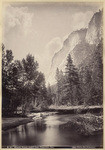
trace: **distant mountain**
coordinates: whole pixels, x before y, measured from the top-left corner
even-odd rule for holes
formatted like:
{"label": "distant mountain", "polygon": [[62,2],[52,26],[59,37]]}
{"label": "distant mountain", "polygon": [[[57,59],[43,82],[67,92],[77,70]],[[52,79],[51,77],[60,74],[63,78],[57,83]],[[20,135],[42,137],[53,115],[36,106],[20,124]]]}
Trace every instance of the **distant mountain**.
{"label": "distant mountain", "polygon": [[[74,65],[78,68],[83,65],[87,65],[87,64],[93,56],[93,54],[96,49],[96,48],[100,42],[102,38],[102,11],[98,11],[100,12],[96,12],[91,19],[88,25],[88,28],[86,29],[82,29],[72,32],[64,42],[62,48],[56,53],[55,54],[52,59],[50,72],[49,74],[49,78],[48,80],[53,82],[50,84],[53,84],[55,79],[54,80],[55,76],[56,68],[58,67],[60,69],[64,71],[65,69],[66,59],[69,53],[71,55]],[[100,52],[100,53],[102,57],[102,52]]]}

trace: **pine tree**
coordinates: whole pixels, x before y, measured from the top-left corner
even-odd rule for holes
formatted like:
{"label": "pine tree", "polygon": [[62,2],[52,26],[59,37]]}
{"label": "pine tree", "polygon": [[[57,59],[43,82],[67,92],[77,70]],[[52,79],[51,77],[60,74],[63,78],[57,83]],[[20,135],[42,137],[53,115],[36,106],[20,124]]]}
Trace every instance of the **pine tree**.
{"label": "pine tree", "polygon": [[48,84],[47,92],[48,98],[48,105],[51,105],[52,103],[52,96],[53,94],[52,93],[50,84]]}
{"label": "pine tree", "polygon": [[78,72],[74,65],[73,64],[70,54],[69,54],[67,58],[67,62],[65,70],[65,76],[66,80],[65,85],[65,89],[64,87],[66,97],[65,98],[67,102],[71,105],[77,105],[79,102],[80,95],[79,86],[79,79]]}
{"label": "pine tree", "polygon": [[58,68],[56,70],[56,78],[55,76],[57,83],[57,96],[56,105],[60,104],[59,103],[60,93],[60,72]]}

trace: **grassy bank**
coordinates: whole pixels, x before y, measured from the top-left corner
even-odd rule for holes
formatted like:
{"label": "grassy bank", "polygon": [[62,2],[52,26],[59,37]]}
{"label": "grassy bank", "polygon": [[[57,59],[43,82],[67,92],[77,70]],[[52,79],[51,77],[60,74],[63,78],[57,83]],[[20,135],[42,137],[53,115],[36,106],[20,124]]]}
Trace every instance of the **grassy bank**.
{"label": "grassy bank", "polygon": [[4,131],[9,129],[14,128],[20,125],[28,123],[33,121],[33,119],[29,118],[22,118],[18,117],[14,117],[12,118],[2,118],[2,130]]}
{"label": "grassy bank", "polygon": [[17,126],[31,122],[35,120],[43,118],[47,116],[56,114],[58,112],[39,112],[35,113],[31,113],[26,116],[28,117],[19,117],[21,116],[13,117],[8,117],[2,118],[2,129],[3,131],[13,128],[17,127]]}
{"label": "grassy bank", "polygon": [[103,117],[101,116],[97,116],[90,113],[86,113],[88,114],[80,115],[79,115],[73,118],[67,123],[60,126],[61,129],[67,129],[71,128],[79,134],[84,135],[93,135],[98,134],[103,131]]}

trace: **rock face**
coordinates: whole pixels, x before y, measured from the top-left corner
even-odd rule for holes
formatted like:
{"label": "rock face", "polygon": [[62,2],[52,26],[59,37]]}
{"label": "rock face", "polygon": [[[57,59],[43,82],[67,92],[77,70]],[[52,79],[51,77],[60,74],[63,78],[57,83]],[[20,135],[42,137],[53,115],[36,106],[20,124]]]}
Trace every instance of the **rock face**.
{"label": "rock face", "polygon": [[55,74],[57,67],[62,70],[63,70],[64,72],[65,68],[66,61],[68,54],[70,54],[74,64],[77,68],[81,66],[81,64],[85,63],[85,59],[87,63],[91,58],[91,57],[94,52],[96,48],[95,48],[100,42],[102,38],[102,11],[100,11],[95,13],[90,21],[87,29],[82,29],[72,32],[64,42],[61,50],[60,50],[56,53],[55,54],[52,59],[51,70],[50,68],[49,79],[47,80],[54,82]]}
{"label": "rock face", "polygon": [[89,23],[87,32],[86,37],[86,41],[90,44],[94,44],[98,45],[100,40],[101,40],[102,36],[102,11],[98,11],[100,12],[95,13],[92,18],[90,22]]}
{"label": "rock face", "polygon": [[87,29],[80,29],[82,30],[75,31],[71,33],[65,41],[64,40],[63,46],[61,50],[55,54],[52,60],[52,64],[51,69],[53,69],[57,67],[57,66],[61,68],[62,69],[63,69],[62,64],[64,63],[64,59],[68,57],[67,56],[70,52],[71,54],[71,52],[75,47],[75,46],[79,44],[83,41],[84,41],[86,34]]}

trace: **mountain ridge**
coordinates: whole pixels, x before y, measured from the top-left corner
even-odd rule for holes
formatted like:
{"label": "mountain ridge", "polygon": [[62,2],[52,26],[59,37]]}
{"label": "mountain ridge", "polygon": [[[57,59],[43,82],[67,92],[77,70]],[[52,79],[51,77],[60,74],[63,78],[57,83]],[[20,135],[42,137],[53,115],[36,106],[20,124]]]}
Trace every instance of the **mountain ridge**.
{"label": "mountain ridge", "polygon": [[88,25],[88,28],[86,28],[78,30],[72,32],[63,43],[63,45],[61,49],[57,52],[54,55],[52,59],[50,72],[49,75],[49,80],[50,82],[53,78],[53,82],[55,77],[56,68],[60,68],[59,69],[64,71],[65,69],[66,59],[68,54],[70,54],[73,61],[74,65],[78,68],[83,61],[84,63],[85,58],[90,57],[91,57],[91,55],[95,49],[95,48],[100,42],[102,38],[102,11],[99,10],[99,12],[96,12],[91,19]]}

